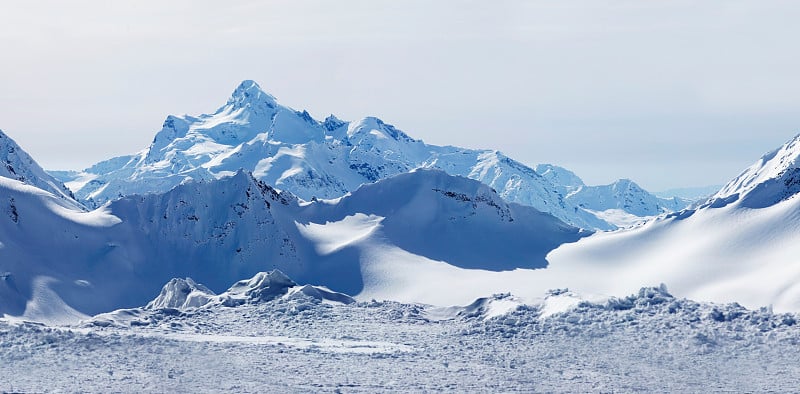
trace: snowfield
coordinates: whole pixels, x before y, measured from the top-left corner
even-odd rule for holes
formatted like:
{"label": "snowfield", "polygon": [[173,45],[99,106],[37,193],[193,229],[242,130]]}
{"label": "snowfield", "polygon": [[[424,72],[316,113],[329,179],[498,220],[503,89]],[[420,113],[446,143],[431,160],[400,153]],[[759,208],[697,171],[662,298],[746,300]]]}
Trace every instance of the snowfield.
{"label": "snowfield", "polygon": [[[190,392],[228,391],[243,392],[605,392],[653,391],[690,392],[702,391],[771,392],[791,391],[800,386],[800,365],[795,361],[800,339],[797,316],[774,314],[766,310],[751,311],[734,304],[716,305],[673,298],[663,289],[646,287],[633,296],[596,303],[582,301],[565,310],[545,315],[545,305],[518,305],[497,315],[491,305],[502,302],[510,296],[499,294],[466,307],[446,309],[417,304],[372,301],[349,304],[323,302],[316,298],[297,294],[230,307],[216,304],[202,308],[129,310],[102,315],[75,326],[54,327],[0,319],[0,391],[39,392]],[[553,291],[545,300],[552,304],[577,296],[565,291]]]}

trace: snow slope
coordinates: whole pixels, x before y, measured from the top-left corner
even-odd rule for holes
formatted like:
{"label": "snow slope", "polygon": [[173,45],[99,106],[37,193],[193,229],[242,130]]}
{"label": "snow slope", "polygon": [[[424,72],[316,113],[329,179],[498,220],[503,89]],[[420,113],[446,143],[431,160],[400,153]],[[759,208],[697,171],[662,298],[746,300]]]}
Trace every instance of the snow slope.
{"label": "snow slope", "polygon": [[714,200],[724,200],[729,201],[737,198],[740,206],[751,208],[764,208],[792,198],[800,191],[800,134],[777,149],[768,153],[725,186],[717,193],[710,198]]}
{"label": "snow slope", "polygon": [[74,198],[72,192],[63,184],[44,170],[23,150],[9,137],[0,129],[0,177],[14,179],[49,192],[63,199],[74,203]]}
{"label": "snow slope", "polygon": [[[425,144],[377,118],[368,117],[355,122],[345,122],[333,116],[319,122],[304,111],[297,111],[281,105],[253,81],[244,81],[235,90],[227,103],[208,116],[168,116],[150,146],[137,154],[110,159],[80,172],[53,172],[72,187],[78,197],[95,206],[122,196],[166,191],[188,179],[209,180],[231,175],[242,168],[252,172],[257,178],[278,189],[288,191],[305,200],[316,198],[337,198],[365,184],[420,168],[437,168],[452,174],[478,180],[494,188],[506,200],[530,206],[551,214],[568,223],[582,228],[609,230],[617,227],[566,200],[562,180],[536,171],[493,150],[474,150]],[[652,211],[671,210],[665,204]]]}
{"label": "snow slope", "polygon": [[[339,199],[302,202],[289,193],[277,191],[243,171],[219,180],[186,182],[165,193],[122,197],[89,213],[65,207],[62,200],[46,192],[6,178],[0,178],[0,191],[16,202],[0,220],[0,272],[5,273],[0,293],[0,313],[40,320],[44,317],[29,314],[44,295],[61,299],[64,307],[50,313],[54,319],[144,304],[170,278],[190,276],[213,292],[223,291],[229,284],[258,272],[279,268],[302,283],[316,283],[346,294],[371,294],[394,288],[399,284],[385,282],[381,274],[386,264],[402,264],[402,260],[385,260],[398,252],[415,262],[477,272],[508,272],[520,268],[536,269],[546,267],[545,255],[564,242],[572,242],[589,234],[567,225],[552,216],[529,207],[506,203],[493,189],[474,180],[451,176],[439,170],[417,170],[364,186]],[[196,296],[185,298],[165,297],[158,305],[196,305],[209,295],[187,281],[172,283],[173,292],[187,290]],[[477,297],[483,288],[443,296],[459,300]],[[426,272],[416,272],[425,284]],[[413,275],[415,267],[409,266],[404,272]],[[421,301],[437,300],[419,295]]]}
{"label": "snow slope", "polygon": [[800,137],[796,137],[780,148],[764,156],[697,209],[683,211],[633,230],[610,234],[597,234],[573,245],[565,245],[548,256],[552,270],[551,275],[567,278],[571,271],[583,274],[560,283],[578,290],[610,294],[624,293],[640,286],[666,283],[675,294],[700,300],[738,302],[750,307],[771,305],[778,311],[800,311],[800,242],[800,199],[796,198],[799,190]]}

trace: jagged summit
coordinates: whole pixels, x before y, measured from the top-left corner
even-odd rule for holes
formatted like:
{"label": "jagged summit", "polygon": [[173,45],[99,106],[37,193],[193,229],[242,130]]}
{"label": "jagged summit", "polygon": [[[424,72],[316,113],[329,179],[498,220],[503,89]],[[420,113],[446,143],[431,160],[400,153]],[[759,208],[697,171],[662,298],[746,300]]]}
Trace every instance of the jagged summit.
{"label": "jagged summit", "polygon": [[558,185],[563,185],[567,191],[573,191],[581,186],[584,186],[584,181],[573,172],[562,167],[551,164],[539,164],[535,166],[535,171],[543,177]]}
{"label": "jagged summit", "polygon": [[376,117],[366,117],[357,122],[351,123],[350,127],[347,132],[348,138],[352,139],[367,136],[374,139],[391,139],[403,142],[414,142],[416,141],[405,133],[394,126],[386,123],[382,120]]}
{"label": "jagged summit", "polygon": [[729,201],[738,200],[741,206],[752,208],[761,208],[773,205],[790,198],[800,192],[800,133],[779,148],[766,154],[721,189],[718,193],[711,197],[710,201]]}
{"label": "jagged summit", "polygon": [[265,104],[273,109],[276,102],[275,97],[270,94],[265,92],[254,80],[245,80],[239,84],[232,94],[227,103],[237,109],[248,105],[259,104]]}
{"label": "jagged summit", "polygon": [[76,186],[75,194],[92,207],[126,195],[164,192],[188,180],[219,179],[233,174],[242,167],[258,179],[278,189],[288,191],[304,200],[337,198],[368,184],[422,167],[440,169],[449,174],[471,178],[496,189],[501,198],[547,212],[572,225],[588,229],[612,230],[618,226],[565,200],[568,194],[584,184],[576,175],[553,165],[544,177],[531,168],[494,150],[478,150],[427,144],[374,116],[351,122],[344,121],[332,115],[319,122],[306,111],[298,111],[279,104],[254,81],[246,80],[237,87],[227,103],[213,113],[194,116],[168,116],[151,145],[139,154],[108,161],[79,173],[64,173],[62,180]]}

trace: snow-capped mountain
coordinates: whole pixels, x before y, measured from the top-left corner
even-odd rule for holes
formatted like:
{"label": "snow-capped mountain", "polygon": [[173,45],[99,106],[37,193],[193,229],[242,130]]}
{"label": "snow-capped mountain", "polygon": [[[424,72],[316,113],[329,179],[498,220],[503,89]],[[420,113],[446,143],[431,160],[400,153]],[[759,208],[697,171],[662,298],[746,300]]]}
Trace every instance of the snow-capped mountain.
{"label": "snow-capped mountain", "polygon": [[[253,81],[244,81],[237,87],[227,103],[210,115],[190,116],[169,116],[149,147],[134,155],[113,158],[80,172],[54,172],[74,190],[78,198],[93,206],[127,195],[164,192],[189,179],[208,180],[231,175],[241,168],[253,173],[255,177],[278,189],[288,191],[307,201],[317,198],[338,198],[362,185],[420,168],[434,168],[480,181],[494,188],[505,200],[530,206],[551,214],[568,223],[582,228],[609,230],[617,226],[566,200],[562,180],[536,171],[493,150],[474,150],[425,144],[377,118],[370,117],[354,122],[343,121],[332,115],[323,121],[314,120],[306,111],[297,111],[281,105]],[[667,209],[652,209],[661,212]]]}
{"label": "snow-capped mountain", "polygon": [[40,167],[36,162],[9,137],[0,129],[0,177],[10,178],[36,187],[49,192],[71,202],[75,202],[71,191],[60,181],[56,179]]}
{"label": "snow-capped mountain", "polygon": [[657,197],[644,190],[631,180],[622,179],[608,185],[594,186],[581,186],[568,194],[565,199],[569,203],[589,212],[606,221],[620,228],[630,227],[643,223],[652,218],[663,214],[678,211],[690,205],[691,201],[675,197],[671,198],[665,198]]}
{"label": "snow-capped mountain", "polygon": [[[162,194],[131,195],[113,201],[89,213],[71,206],[52,194],[11,179],[0,177],[0,192],[14,201],[13,211],[0,218],[0,313],[47,321],[73,320],[91,314],[144,304],[170,278],[190,276],[216,293],[231,283],[261,271],[280,269],[303,283],[316,283],[347,294],[376,294],[402,285],[381,280],[384,265],[410,261],[484,272],[511,272],[517,268],[546,268],[545,254],[565,242],[573,242],[587,234],[533,208],[505,202],[493,189],[474,180],[451,176],[439,170],[417,170],[365,185],[339,199],[304,202],[288,192],[280,192],[242,171],[218,180],[185,182]],[[202,299],[203,288],[175,281],[173,290],[197,293],[188,304]],[[404,294],[400,297],[425,300],[425,295]],[[478,287],[465,297],[475,298]],[[166,296],[165,303],[178,302]],[[405,272],[414,273],[412,265]]]}
{"label": "snow-capped mountain", "polygon": [[568,195],[566,200],[582,208],[595,211],[620,210],[639,217],[655,216],[680,210],[689,205],[689,201],[676,198],[666,199],[654,196],[643,189],[634,182],[627,179],[622,179],[608,185],[596,186],[583,186]]}
{"label": "snow-capped mountain", "polygon": [[[301,283],[314,283],[364,299],[387,299],[443,305],[464,304],[487,294],[510,292],[524,300],[556,287],[567,287],[584,294],[621,295],[644,286],[666,283],[673,293],[706,301],[739,302],[751,307],[770,305],[781,311],[800,311],[800,269],[796,257],[800,252],[800,201],[794,175],[800,153],[796,138],[759,161],[706,203],[626,231],[589,235],[531,207],[506,202],[493,188],[472,179],[451,176],[440,170],[418,169],[364,185],[336,200],[303,201],[286,191],[279,191],[243,171],[215,180],[184,182],[165,193],[123,196],[90,213],[74,207],[60,197],[14,180],[0,177],[0,190],[15,203],[0,218],[0,292],[2,313],[30,318],[71,319],[90,313],[143,304],[170,278],[191,276],[214,292],[223,291],[228,284],[266,270],[280,269]],[[543,176],[567,176],[542,169]],[[573,191],[582,190],[573,177]],[[195,292],[192,286],[175,286]]]}
{"label": "snow-capped mountain", "polygon": [[585,184],[576,174],[564,168],[549,164],[541,164],[536,166],[536,172],[552,182],[568,204],[590,212],[603,219],[619,227],[625,227],[632,221],[643,221],[641,219],[681,210],[689,206],[692,201],[675,197],[671,198],[664,198],[658,197],[646,191],[630,179],[621,179],[609,185],[590,186]]}
{"label": "snow-capped mountain", "polygon": [[711,201],[720,200],[730,201],[738,199],[741,206],[752,208],[762,208],[771,206],[785,200],[793,198],[800,190],[800,134],[779,148],[766,154],[759,160],[726,185],[717,193],[711,197]]}
{"label": "snow-capped mountain", "polygon": [[[564,286],[601,293],[615,293],[646,284],[666,283],[674,293],[707,301],[735,301],[751,307],[771,306],[780,311],[800,311],[800,242],[800,199],[796,197],[800,191],[800,135],[774,151],[767,154],[740,174],[706,202],[698,207],[672,214],[636,229],[613,234],[599,234],[585,239],[573,245],[564,245],[547,256],[555,275],[567,278],[568,272],[596,272],[567,282]],[[614,278],[604,281],[599,277]]]}

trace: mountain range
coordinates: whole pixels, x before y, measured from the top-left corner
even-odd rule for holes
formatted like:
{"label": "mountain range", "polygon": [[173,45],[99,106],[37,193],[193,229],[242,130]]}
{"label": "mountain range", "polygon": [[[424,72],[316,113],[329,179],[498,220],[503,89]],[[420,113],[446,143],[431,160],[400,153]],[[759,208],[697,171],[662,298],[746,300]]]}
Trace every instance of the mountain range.
{"label": "mountain range", "polygon": [[627,179],[607,186],[587,186],[575,174],[555,166],[529,167],[494,150],[476,150],[426,144],[378,118],[368,117],[355,122],[343,121],[332,115],[322,121],[315,120],[305,111],[297,111],[279,104],[273,96],[265,92],[254,81],[243,81],[225,104],[211,114],[196,116],[168,116],[150,146],[134,155],[112,158],[79,172],[57,171],[52,172],[70,187],[81,201],[92,207],[131,194],[162,193],[188,180],[210,180],[232,175],[241,168],[249,171],[256,178],[280,190],[287,191],[304,200],[338,198],[362,185],[421,168],[439,169],[449,174],[477,180],[495,189],[507,201],[530,206],[554,216],[571,225],[592,230],[613,230],[621,223],[599,213],[613,208],[638,217],[659,215],[686,207],[691,201],[678,198],[659,198],[645,191]]}
{"label": "mountain range", "polygon": [[[603,186],[587,186],[576,174],[555,165],[526,166],[494,152],[428,145],[373,117],[348,123],[331,116],[322,122],[281,105],[251,81],[243,82],[223,107],[211,115],[169,117],[149,147],[137,154],[104,161],[81,172],[46,172],[7,136],[0,132],[4,169],[0,177],[0,314],[50,322],[70,321],[110,310],[145,305],[170,279],[190,277],[207,286],[208,294],[224,292],[231,283],[277,268],[300,283],[318,285],[361,299],[386,299],[442,305],[463,305],[490,294],[508,292],[527,300],[560,286],[587,294],[618,295],[666,283],[673,293],[710,301],[738,301],[752,307],[771,305],[780,310],[800,311],[800,266],[797,262],[800,208],[796,196],[800,188],[800,136],[766,155],[712,197],[689,206],[689,200],[657,198],[627,179]],[[197,290],[190,282],[173,282],[174,288]]]}
{"label": "mountain range", "polygon": [[558,246],[590,234],[531,207],[505,202],[493,189],[474,180],[449,175],[440,170],[420,169],[362,186],[337,200],[302,201],[289,192],[277,190],[242,170],[217,180],[186,181],[166,192],[124,196],[91,211],[61,197],[16,180],[0,177],[0,192],[6,197],[5,216],[0,219],[0,270],[3,280],[0,284],[0,313],[36,319],[65,319],[144,304],[169,278],[190,276],[218,292],[228,284],[268,269],[280,269],[303,283],[318,283],[348,294],[360,294],[384,288],[371,270],[379,271],[389,255],[402,251],[410,256],[462,268],[497,271],[546,267],[545,254]]}

